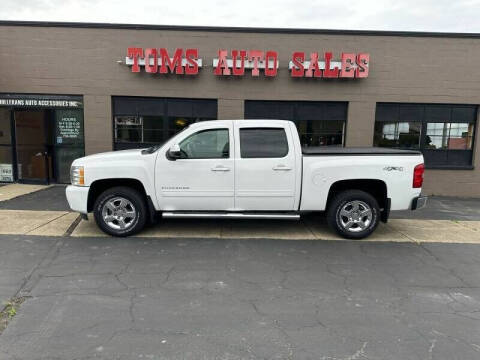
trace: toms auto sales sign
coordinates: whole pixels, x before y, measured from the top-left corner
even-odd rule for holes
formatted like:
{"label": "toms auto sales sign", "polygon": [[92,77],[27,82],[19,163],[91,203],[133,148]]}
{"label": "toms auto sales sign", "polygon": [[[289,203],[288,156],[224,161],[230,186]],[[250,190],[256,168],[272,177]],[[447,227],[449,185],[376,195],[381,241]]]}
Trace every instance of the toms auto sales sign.
{"label": "toms auto sales sign", "polygon": [[[291,77],[322,78],[346,78],[355,79],[368,77],[370,57],[368,53],[348,53],[334,54],[330,52],[315,52],[308,54],[300,51],[296,51],[291,54],[291,59],[288,66]],[[138,73],[143,68],[146,73],[161,74],[196,75],[204,65],[203,59],[199,55],[198,49],[190,48],[185,49],[179,48],[170,52],[165,48],[136,48],[132,47],[127,50],[126,64],[131,66],[131,72]],[[279,68],[278,52],[270,50],[229,50],[220,49],[212,64],[214,76],[244,76],[248,73],[255,77],[262,76],[275,77]]]}

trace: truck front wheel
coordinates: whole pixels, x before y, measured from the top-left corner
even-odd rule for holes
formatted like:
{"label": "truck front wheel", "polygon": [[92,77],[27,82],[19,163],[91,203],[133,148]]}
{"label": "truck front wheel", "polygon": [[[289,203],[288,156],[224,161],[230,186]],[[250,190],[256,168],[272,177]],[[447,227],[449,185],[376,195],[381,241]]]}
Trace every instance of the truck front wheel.
{"label": "truck front wheel", "polygon": [[370,235],[378,226],[380,211],[378,203],[375,198],[368,193],[358,190],[347,190],[336,195],[332,201],[327,211],[327,220],[330,227],[343,237],[351,239],[361,239]]}
{"label": "truck front wheel", "polygon": [[108,189],[99,195],[94,204],[94,215],[97,225],[107,234],[119,237],[129,236],[137,233],[144,228],[147,218],[147,209],[145,201],[142,195],[133,188],[121,186]]}

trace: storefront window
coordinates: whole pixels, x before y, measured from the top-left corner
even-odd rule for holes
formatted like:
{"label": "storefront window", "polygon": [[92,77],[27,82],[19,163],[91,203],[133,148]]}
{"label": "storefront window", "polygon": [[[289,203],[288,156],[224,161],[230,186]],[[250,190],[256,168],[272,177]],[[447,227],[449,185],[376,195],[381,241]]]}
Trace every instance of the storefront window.
{"label": "storefront window", "polygon": [[426,139],[425,147],[429,149],[448,149],[467,150],[471,150],[472,146],[474,123],[427,123]]}
{"label": "storefront window", "polygon": [[142,116],[141,120],[143,124],[143,142],[148,143],[154,143],[158,144],[163,142],[165,137],[164,130],[164,121],[163,117],[159,116]]}
{"label": "storefront window", "polygon": [[432,168],[465,168],[471,167],[472,163],[474,135],[477,113],[477,107],[470,105],[414,104],[389,104],[377,104],[374,140],[374,145],[379,146],[412,149],[420,149],[424,154],[426,166]]}
{"label": "storefront window", "polygon": [[135,116],[115,116],[115,140],[118,142],[142,142],[142,118]]}
{"label": "storefront window", "polygon": [[181,131],[186,127],[191,124],[200,121],[215,120],[215,118],[201,117],[183,117],[179,116],[177,117],[173,116],[169,116],[168,119],[168,137],[166,138],[170,138],[174,135]]}
{"label": "storefront window", "polygon": [[401,122],[385,123],[377,122],[375,125],[375,140],[376,146],[416,149],[420,148],[421,122]]}
{"label": "storefront window", "polygon": [[343,102],[326,102],[304,101],[267,101],[247,100],[245,103],[245,119],[278,119],[291,120],[296,124],[299,134],[302,146],[343,146],[347,113],[347,103]]}
{"label": "storefront window", "polygon": [[343,137],[345,121],[333,120],[329,121],[301,120],[303,121],[296,121],[297,128],[299,132],[302,146],[320,146],[343,145]]}
{"label": "storefront window", "polygon": [[114,117],[114,136],[115,150],[147,147],[153,144],[162,144],[174,135],[182,130],[191,123],[207,120],[214,120],[217,116],[217,100],[195,99],[181,99],[126,97],[113,97]]}

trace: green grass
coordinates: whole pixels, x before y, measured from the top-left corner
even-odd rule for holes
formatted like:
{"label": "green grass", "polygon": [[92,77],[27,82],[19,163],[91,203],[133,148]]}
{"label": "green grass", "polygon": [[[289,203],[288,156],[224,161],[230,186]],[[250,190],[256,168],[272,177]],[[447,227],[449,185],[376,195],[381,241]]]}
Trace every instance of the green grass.
{"label": "green grass", "polygon": [[0,334],[3,332],[8,325],[11,320],[17,315],[20,305],[25,301],[25,297],[17,297],[11,299],[5,303],[3,308],[0,312]]}

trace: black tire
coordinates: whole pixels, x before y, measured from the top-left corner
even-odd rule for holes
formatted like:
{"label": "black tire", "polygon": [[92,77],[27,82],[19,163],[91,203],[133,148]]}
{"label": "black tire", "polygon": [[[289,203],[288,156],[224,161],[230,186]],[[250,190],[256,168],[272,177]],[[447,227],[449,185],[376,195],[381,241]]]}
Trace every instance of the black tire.
{"label": "black tire", "polygon": [[[97,224],[102,231],[112,236],[121,237],[129,236],[137,233],[143,229],[148,219],[147,207],[144,197],[135,189],[128,187],[119,186],[108,189],[99,195],[94,204],[94,217]],[[114,217],[110,206],[118,203],[116,211],[120,212],[122,202],[121,199],[125,199],[127,205],[118,218],[119,220],[114,219],[108,223],[104,218],[104,214],[112,218],[116,218],[117,212]],[[120,223],[123,222],[123,229]]]}
{"label": "black tire", "polygon": [[[375,230],[379,223],[380,217],[380,209],[377,201],[371,194],[358,190],[347,190],[336,195],[332,200],[327,210],[327,221],[330,227],[338,233],[342,237],[350,239],[361,239],[369,236]],[[370,209],[371,219],[366,211],[366,207]],[[358,211],[353,210],[356,203]],[[351,218],[343,214],[352,214]]]}

